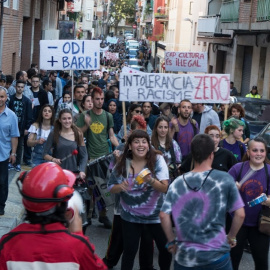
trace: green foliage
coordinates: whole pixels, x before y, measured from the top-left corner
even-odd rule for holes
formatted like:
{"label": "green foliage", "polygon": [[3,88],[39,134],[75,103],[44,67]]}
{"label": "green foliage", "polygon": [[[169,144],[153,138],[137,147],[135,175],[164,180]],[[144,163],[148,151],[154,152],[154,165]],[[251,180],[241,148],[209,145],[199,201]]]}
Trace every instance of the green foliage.
{"label": "green foliage", "polygon": [[109,15],[108,20],[108,24],[116,28],[122,19],[125,19],[130,22],[134,22],[135,18],[135,12],[136,12],[135,8],[136,0],[112,0],[110,4]]}

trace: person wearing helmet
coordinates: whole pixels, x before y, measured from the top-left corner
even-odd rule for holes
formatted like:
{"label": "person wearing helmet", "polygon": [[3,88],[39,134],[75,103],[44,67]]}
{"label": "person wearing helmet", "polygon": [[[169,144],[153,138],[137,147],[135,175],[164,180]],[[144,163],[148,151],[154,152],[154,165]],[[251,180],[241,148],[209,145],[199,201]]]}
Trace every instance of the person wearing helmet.
{"label": "person wearing helmet", "polygon": [[55,163],[50,162],[38,165],[29,172],[22,172],[17,181],[18,188],[23,198],[22,202],[26,210],[26,215],[25,220],[29,223],[22,223],[10,232],[2,237],[0,241],[0,269],[6,270],[11,269],[81,269],[79,270],[90,269],[103,270],[107,269],[103,262],[98,256],[94,254],[94,247],[82,233],[82,222],[78,212],[74,209],[74,217],[67,222],[67,202],[72,197],[74,190],[72,187],[75,181],[75,175],[71,172],[63,169]]}

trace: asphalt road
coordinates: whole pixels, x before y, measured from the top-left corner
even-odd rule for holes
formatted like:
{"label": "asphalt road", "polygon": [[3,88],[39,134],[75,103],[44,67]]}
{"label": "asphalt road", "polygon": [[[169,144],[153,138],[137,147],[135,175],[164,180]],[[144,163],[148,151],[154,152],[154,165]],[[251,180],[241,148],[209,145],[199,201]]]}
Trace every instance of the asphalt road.
{"label": "asphalt road", "polygon": [[[98,219],[92,219],[92,225],[87,227],[86,234],[90,240],[90,242],[94,244],[96,249],[96,253],[99,257],[103,258],[105,255],[107,249],[108,241],[110,233],[110,230],[104,228],[102,224],[98,222]],[[254,269],[254,265],[253,260],[250,254],[245,252],[244,253],[239,270],[252,270]],[[155,246],[154,257],[154,266],[157,270],[158,268],[158,254],[157,249]],[[108,216],[112,222],[113,218],[113,206],[108,207]],[[9,183],[10,183],[16,173],[16,172],[12,170],[10,171],[9,172]],[[138,270],[139,269],[138,258],[135,258],[134,270]],[[121,262],[120,260],[118,264],[114,269],[116,270],[120,270]],[[29,168],[22,168],[25,169],[31,169]],[[171,266],[171,269],[173,269],[173,266]],[[269,261],[269,266],[270,264],[270,259]]]}
{"label": "asphalt road", "polygon": [[[87,228],[86,234],[89,238],[91,242],[95,245],[97,255],[102,258],[104,257],[106,252],[109,236],[110,234],[110,230],[104,228],[103,225],[99,223],[97,219],[92,219],[92,225]],[[246,252],[244,252],[244,253],[239,270],[254,270],[254,265],[253,260],[250,254]],[[155,246],[154,257],[154,268],[159,269],[158,264],[158,252],[156,247]],[[111,221],[112,221],[113,217],[113,207],[109,207],[108,215]],[[138,270],[139,269],[138,258],[135,258],[134,270]],[[120,260],[118,264],[114,269],[116,270],[120,270],[121,262]],[[171,270],[173,269],[173,264],[172,262]]]}

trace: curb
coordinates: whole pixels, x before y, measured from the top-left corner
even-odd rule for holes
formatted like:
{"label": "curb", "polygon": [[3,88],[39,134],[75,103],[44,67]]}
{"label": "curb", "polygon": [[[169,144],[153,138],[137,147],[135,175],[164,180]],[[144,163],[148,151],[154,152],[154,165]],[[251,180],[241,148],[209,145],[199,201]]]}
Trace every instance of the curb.
{"label": "curb", "polygon": [[[22,197],[18,190],[18,188],[16,184],[16,180],[19,176],[21,172],[17,172],[14,176],[10,184],[9,185],[9,190],[7,202],[6,201],[5,214],[2,216],[0,216],[0,238],[5,234],[21,223],[24,213],[25,210],[22,203]],[[25,168],[21,168],[26,170],[28,170]]]}

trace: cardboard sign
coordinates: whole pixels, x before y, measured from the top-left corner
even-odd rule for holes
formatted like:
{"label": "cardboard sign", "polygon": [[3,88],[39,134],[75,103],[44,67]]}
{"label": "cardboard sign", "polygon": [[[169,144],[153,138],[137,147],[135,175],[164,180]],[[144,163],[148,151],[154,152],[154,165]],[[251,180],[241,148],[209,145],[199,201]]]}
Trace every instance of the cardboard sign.
{"label": "cardboard sign", "polygon": [[107,36],[106,41],[111,44],[117,44],[118,40],[118,38],[116,37],[111,37]]}
{"label": "cardboard sign", "polygon": [[208,57],[206,52],[165,52],[165,70],[168,71],[173,71],[192,72],[207,72],[207,61]]}
{"label": "cardboard sign", "polygon": [[100,61],[100,41],[94,40],[40,40],[40,68],[47,70],[94,70],[99,69]]}
{"label": "cardboard sign", "polygon": [[134,74],[138,73],[145,74],[144,72],[128,67],[124,66],[122,69],[122,72],[125,73],[136,73]]}
{"label": "cardboard sign", "polygon": [[72,2],[73,1],[67,2],[67,11],[70,12],[81,12],[81,10],[82,0],[75,0]]}
{"label": "cardboard sign", "polygon": [[119,59],[119,53],[114,53],[107,51],[104,53],[104,55],[106,58],[107,59],[115,60]]}
{"label": "cardboard sign", "polygon": [[182,99],[187,99],[194,103],[229,103],[230,93],[230,74],[173,74],[151,73],[136,74],[130,73],[122,73],[120,75],[120,94],[119,101],[134,101],[143,102],[147,101],[152,102],[158,102],[179,103]]}

